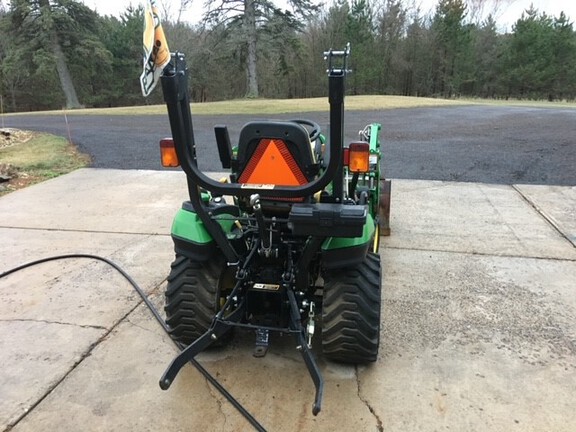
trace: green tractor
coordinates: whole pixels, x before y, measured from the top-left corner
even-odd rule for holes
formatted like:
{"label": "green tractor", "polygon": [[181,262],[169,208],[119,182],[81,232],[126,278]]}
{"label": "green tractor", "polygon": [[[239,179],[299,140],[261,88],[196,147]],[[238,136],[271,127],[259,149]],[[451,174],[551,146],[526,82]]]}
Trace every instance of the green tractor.
{"label": "green tractor", "polygon": [[292,335],[317,389],[312,413],[317,414],[321,407],[323,380],[312,351],[312,339],[315,334],[321,341],[321,353],[326,359],[353,364],[369,363],[377,360],[379,345],[381,297],[381,264],[378,248],[380,236],[388,233],[389,183],[380,176],[379,124],[370,124],[360,132],[360,139],[345,146],[343,140],[345,81],[350,50],[348,45],[345,50],[324,52],[328,67],[330,115],[329,137],[324,136],[319,125],[311,120],[259,121],[247,123],[241,130],[237,144],[232,146],[226,126],[215,126],[215,135],[222,167],[230,171],[230,176],[217,182],[200,171],[197,164],[184,55],[174,53],[161,79],[173,137],[160,142],[163,166],[181,166],[187,176],[189,198],[175,216],[171,232],[176,256],[169,275],[165,295],[166,321],[171,337],[184,348],[168,367],[160,381],[161,389],[168,389],[182,366],[212,344],[225,344],[232,336],[232,330],[238,328],[255,332],[255,357],[265,356],[271,331]]}

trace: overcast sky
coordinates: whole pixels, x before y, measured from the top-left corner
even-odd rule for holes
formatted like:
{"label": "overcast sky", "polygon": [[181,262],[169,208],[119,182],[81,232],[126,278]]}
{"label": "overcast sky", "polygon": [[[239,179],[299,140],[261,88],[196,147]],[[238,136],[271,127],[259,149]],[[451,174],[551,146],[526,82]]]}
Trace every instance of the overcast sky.
{"label": "overcast sky", "polygon": [[[563,10],[573,23],[576,19],[576,1],[572,0],[500,0],[501,3],[506,2],[509,6],[502,6],[499,11],[498,22],[503,30],[510,30],[512,25],[517,19],[521,17],[522,12],[527,9],[533,4],[541,12],[545,12],[549,15],[554,16],[558,16]],[[90,7],[97,10],[100,15],[118,15],[122,12],[131,4],[135,6],[141,3],[144,4],[143,0],[83,0],[84,3]],[[201,15],[201,10],[204,0],[194,0],[193,7],[186,15],[185,19],[196,23]],[[424,13],[434,8],[437,2],[436,0],[404,0],[405,4],[411,4],[413,1],[416,5],[421,4],[421,11]],[[172,8],[175,14],[180,2],[179,0],[165,0],[165,3],[172,4]],[[331,0],[324,0],[325,4]]]}

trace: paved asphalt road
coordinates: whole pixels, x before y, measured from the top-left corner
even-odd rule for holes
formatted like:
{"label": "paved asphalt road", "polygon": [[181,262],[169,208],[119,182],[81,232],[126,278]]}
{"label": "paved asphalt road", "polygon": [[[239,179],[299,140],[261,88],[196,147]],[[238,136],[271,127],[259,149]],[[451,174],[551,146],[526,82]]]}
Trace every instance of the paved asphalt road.
{"label": "paved asphalt road", "polygon": [[[476,106],[385,110],[379,111],[350,111],[346,113],[345,136],[347,141],[357,139],[357,132],[368,123],[377,122],[382,123],[383,168],[387,178],[445,180],[507,184],[523,183],[557,185],[576,185],[576,109]],[[170,134],[167,116],[87,116],[75,114],[67,116],[71,137],[81,150],[93,156],[93,167],[128,169],[160,169],[158,143],[159,139]],[[231,141],[235,141],[243,124],[259,117],[250,115],[227,116],[195,116],[194,124],[199,163],[205,171],[221,171],[213,130],[215,124],[228,124]],[[67,137],[65,116],[27,115],[4,117],[5,126],[49,132]],[[315,120],[327,131],[329,117],[327,113],[303,113],[297,117]],[[294,118],[294,114],[275,116],[274,118]]]}

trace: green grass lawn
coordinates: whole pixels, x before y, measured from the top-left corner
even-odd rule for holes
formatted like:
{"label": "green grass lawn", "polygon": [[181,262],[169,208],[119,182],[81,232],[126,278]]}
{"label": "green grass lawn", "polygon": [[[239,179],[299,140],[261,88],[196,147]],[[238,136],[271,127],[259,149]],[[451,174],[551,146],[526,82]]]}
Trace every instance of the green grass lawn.
{"label": "green grass lawn", "polygon": [[[455,99],[449,100],[443,99],[394,96],[374,95],[370,96],[348,96],[345,100],[345,109],[350,110],[380,110],[402,108],[429,107],[461,105],[526,106],[536,107],[567,108],[576,108],[576,103],[535,101],[466,99]],[[329,111],[329,105],[326,97],[320,98],[296,99],[242,99],[227,101],[196,103],[192,104],[193,115],[273,114],[324,111]],[[89,109],[66,111],[67,115],[145,115],[166,114],[166,105],[146,105],[148,106]],[[42,112],[42,114],[55,114],[62,115],[62,110]],[[30,112],[17,115],[40,114],[40,112]]]}
{"label": "green grass lawn", "polygon": [[12,178],[9,182],[0,183],[0,195],[64,174],[88,165],[90,161],[89,157],[81,153],[64,138],[42,133],[28,133],[24,140],[20,140],[14,135],[12,145],[0,147],[0,164],[3,170],[11,174]]}

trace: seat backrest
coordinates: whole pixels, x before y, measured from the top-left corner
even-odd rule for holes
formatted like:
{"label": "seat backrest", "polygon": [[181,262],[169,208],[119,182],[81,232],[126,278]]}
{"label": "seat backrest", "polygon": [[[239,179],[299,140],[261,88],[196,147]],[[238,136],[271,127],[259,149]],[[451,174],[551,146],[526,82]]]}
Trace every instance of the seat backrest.
{"label": "seat backrest", "polygon": [[315,175],[313,167],[315,162],[307,130],[297,123],[288,121],[262,121],[247,123],[241,130],[238,144],[237,161],[237,182],[247,184],[270,184],[286,186],[294,186],[306,184],[312,180]]}

